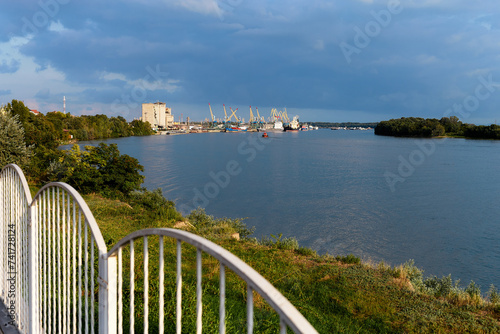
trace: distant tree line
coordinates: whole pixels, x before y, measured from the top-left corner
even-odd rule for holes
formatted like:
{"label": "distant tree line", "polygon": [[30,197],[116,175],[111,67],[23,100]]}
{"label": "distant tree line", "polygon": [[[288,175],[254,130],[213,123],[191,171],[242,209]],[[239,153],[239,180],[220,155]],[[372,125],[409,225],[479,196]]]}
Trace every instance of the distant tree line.
{"label": "distant tree line", "polygon": [[432,137],[445,136],[462,137],[474,139],[500,139],[500,126],[494,124],[487,126],[463,123],[455,115],[450,117],[444,117],[440,119],[432,119],[416,118],[412,117],[395,119],[379,122],[375,128],[375,134],[379,135],[403,137]]}
{"label": "distant tree line", "polygon": [[6,105],[4,109],[14,115],[18,115],[19,119],[24,126],[27,142],[33,144],[40,140],[45,141],[65,141],[71,138],[78,140],[91,140],[112,138],[133,136],[148,135],[152,134],[151,126],[148,123],[136,120],[129,123],[121,116],[109,118],[107,115],[91,115],[75,116],[68,113],[56,112],[58,111],[50,112],[45,115],[41,114],[35,115],[20,101],[14,100]]}
{"label": "distant tree line", "polygon": [[32,184],[42,184],[52,181],[65,181],[73,186],[82,193],[97,192],[108,194],[126,194],[139,189],[144,177],[140,173],[143,169],[136,159],[119,153],[117,146],[101,144],[97,147],[88,146],[81,152],[76,144],[71,151],[63,151],[58,149],[59,145],[71,139],[82,140],[91,140],[152,134],[151,124],[136,120],[129,123],[122,116],[109,118],[105,115],[85,116],[75,116],[58,112],[50,112],[45,115],[41,114],[35,115],[21,101],[14,100],[3,107],[0,113],[0,169],[9,163],[16,163],[22,168]]}
{"label": "distant tree line", "polygon": [[445,126],[437,119],[428,119],[411,117],[407,118],[404,117],[399,119],[392,119],[388,121],[383,121],[377,124],[375,128],[375,134],[379,135],[403,137],[431,137],[442,136],[446,133]]}

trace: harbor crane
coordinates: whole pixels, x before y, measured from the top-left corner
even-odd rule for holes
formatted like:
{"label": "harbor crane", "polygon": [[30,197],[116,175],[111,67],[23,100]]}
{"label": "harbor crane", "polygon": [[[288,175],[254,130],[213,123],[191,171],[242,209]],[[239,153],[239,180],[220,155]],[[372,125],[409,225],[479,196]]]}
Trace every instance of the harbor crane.
{"label": "harbor crane", "polygon": [[283,113],[282,111],[283,122],[286,123],[290,123],[290,120],[288,115],[287,112],[286,108],[285,108]]}
{"label": "harbor crane", "polygon": [[250,113],[249,126],[252,127],[256,128],[258,123],[258,118],[254,116],[251,105],[249,108],[250,108]]}
{"label": "harbor crane", "polygon": [[277,121],[279,118],[279,114],[278,116],[277,109],[275,108],[273,108],[270,115],[270,121],[273,122]]}
{"label": "harbor crane", "polygon": [[264,118],[263,116],[261,117],[258,110],[258,106],[257,108],[256,106],[257,118],[259,122],[260,123],[264,123]]}
{"label": "harbor crane", "polygon": [[254,116],[252,111],[252,107],[250,106],[249,106],[250,112],[250,117],[249,122],[252,123],[254,122]]}
{"label": "harbor crane", "polygon": [[235,121],[235,122],[239,122],[239,120],[237,116],[236,115],[236,111],[239,109],[237,108],[233,111],[231,107],[230,106],[230,110],[232,113],[230,117],[229,118],[229,122],[234,115]]}
{"label": "harbor crane", "polygon": [[215,116],[213,114],[210,103],[208,103],[210,111],[211,116],[211,120],[212,126],[215,126],[217,122],[216,123]]}
{"label": "harbor crane", "polygon": [[225,104],[223,104],[224,113],[225,117],[224,115],[224,122],[222,123],[226,124],[228,121],[229,123],[229,121],[226,110]]}

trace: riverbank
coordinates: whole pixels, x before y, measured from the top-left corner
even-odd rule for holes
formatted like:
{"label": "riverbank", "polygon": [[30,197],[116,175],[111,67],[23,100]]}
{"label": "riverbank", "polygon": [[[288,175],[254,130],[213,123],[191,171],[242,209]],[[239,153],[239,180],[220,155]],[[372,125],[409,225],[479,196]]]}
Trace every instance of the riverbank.
{"label": "riverbank", "polygon": [[[354,256],[338,257],[330,255],[319,256],[312,250],[299,247],[295,239],[276,236],[263,240],[242,237],[239,241],[234,233],[248,234],[249,230],[238,220],[213,218],[200,211],[188,217],[189,223],[178,224],[178,220],[160,218],[140,203],[107,199],[97,195],[84,196],[95,217],[107,243],[112,245],[129,233],[139,229],[151,227],[179,227],[208,238],[232,252],[250,265],[265,277],[289,299],[320,333],[347,332],[371,333],[376,332],[399,333],[435,332],[450,333],[475,332],[500,332],[500,304],[494,304],[465,292],[439,295],[419,292],[417,284],[420,271],[410,263],[394,268],[379,264],[362,263]],[[227,294],[231,307],[228,318],[231,323],[245,312],[245,304],[235,301],[245,295],[246,287],[234,281],[230,281]],[[259,317],[256,322],[267,322],[275,325],[279,322],[266,305],[256,298]],[[207,288],[206,306],[217,310],[218,305],[208,296],[211,288]],[[217,278],[207,272],[203,279],[216,286]],[[175,251],[175,243],[169,243],[166,252],[172,256]],[[195,267],[185,268],[188,281]],[[171,313],[176,307],[166,307]]]}

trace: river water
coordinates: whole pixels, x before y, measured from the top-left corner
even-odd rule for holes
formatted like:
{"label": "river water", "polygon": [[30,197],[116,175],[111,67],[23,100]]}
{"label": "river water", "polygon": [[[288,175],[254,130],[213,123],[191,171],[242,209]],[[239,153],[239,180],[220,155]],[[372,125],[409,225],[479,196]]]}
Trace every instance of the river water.
{"label": "river water", "polygon": [[453,139],[411,139],[375,136],[372,131],[319,130],[295,133],[270,133],[269,138],[262,138],[260,133],[211,133],[171,136],[133,137],[103,141],[118,144],[120,152],[137,158],[145,168],[145,186],[151,190],[160,187],[167,198],[173,200],[184,213],[198,206],[206,207],[207,213],[220,217],[246,217],[247,226],[256,226],[256,237],[282,234],[286,237],[296,237],[301,245],[313,248],[322,254],[345,255],[351,253],[363,259],[397,265],[413,259],[426,276],[452,274],[452,279],[460,279],[464,286],[472,279],[481,286],[484,294],[492,283],[500,288],[500,141]]}

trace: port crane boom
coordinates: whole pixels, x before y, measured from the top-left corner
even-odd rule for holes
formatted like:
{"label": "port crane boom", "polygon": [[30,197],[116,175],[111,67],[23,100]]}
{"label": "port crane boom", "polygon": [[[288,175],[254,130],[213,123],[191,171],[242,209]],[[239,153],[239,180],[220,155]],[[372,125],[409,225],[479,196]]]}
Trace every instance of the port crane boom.
{"label": "port crane boom", "polygon": [[212,111],[210,103],[208,104],[209,106],[211,116],[211,120],[212,124],[214,124],[215,126],[216,121]]}
{"label": "port crane boom", "polygon": [[237,108],[233,111],[231,107],[230,106],[230,111],[232,112],[231,116],[229,118],[230,121],[231,119],[234,115],[235,121],[235,122],[239,122],[238,117],[236,115],[236,111],[239,109]]}
{"label": "port crane boom", "polygon": [[224,112],[224,116],[225,114],[224,119],[224,124],[228,122],[229,121],[228,118],[226,110],[225,104],[223,104]]}
{"label": "port crane boom", "polygon": [[252,123],[256,120],[255,119],[252,111],[252,107],[250,106],[249,105],[250,111],[250,118],[249,122]]}

